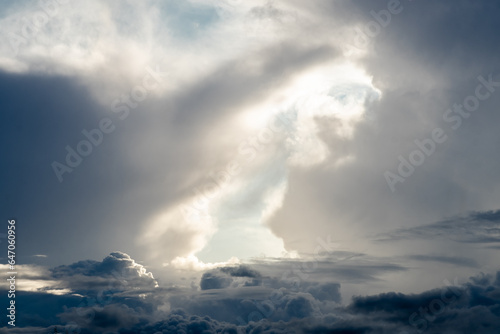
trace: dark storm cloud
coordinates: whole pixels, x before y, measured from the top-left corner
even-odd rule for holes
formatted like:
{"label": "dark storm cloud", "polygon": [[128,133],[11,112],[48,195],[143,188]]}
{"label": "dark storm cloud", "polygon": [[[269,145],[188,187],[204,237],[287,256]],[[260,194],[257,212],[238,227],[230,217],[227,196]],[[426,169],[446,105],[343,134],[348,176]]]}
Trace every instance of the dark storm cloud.
{"label": "dark storm cloud", "polygon": [[354,298],[352,303],[348,308],[354,314],[366,314],[367,318],[373,317],[380,319],[380,323],[399,324],[401,332],[426,331],[430,333],[441,333],[452,328],[461,333],[492,333],[500,324],[500,300],[498,296],[498,288],[491,286],[479,286],[468,283],[462,287],[450,286],[413,295],[390,293],[381,294],[377,296],[359,297]]}
{"label": "dark storm cloud", "polygon": [[218,276],[213,273],[204,273],[201,279],[200,286],[202,290],[216,289],[220,289],[229,287],[232,281],[229,277],[222,277]]}
{"label": "dark storm cloud", "polygon": [[[351,304],[345,307],[338,307],[329,314],[317,315],[312,318],[314,300],[309,296],[298,294],[286,300],[282,321],[272,321],[268,318],[244,324],[228,321],[221,321],[208,316],[189,315],[186,311],[179,310],[172,312],[163,320],[153,325],[138,325],[132,329],[122,331],[122,333],[131,333],[135,330],[144,330],[144,333],[177,333],[187,333],[195,328],[214,333],[237,333],[237,331],[249,333],[366,333],[374,334],[415,333],[419,330],[432,334],[442,333],[451,328],[455,329],[458,333],[469,333],[492,334],[500,323],[500,307],[499,288],[490,285],[492,281],[488,280],[481,285],[469,283],[463,286],[450,286],[411,295],[396,293],[387,293],[378,295],[354,298]],[[438,308],[441,302],[443,309]],[[423,307],[427,310],[422,313]]]}
{"label": "dark storm cloud", "polygon": [[[305,281],[296,290],[283,285],[279,288],[272,287],[279,279],[270,284],[271,280],[251,266],[220,267],[207,273],[224,274],[235,279],[263,277],[262,286],[246,286],[240,285],[221,289],[190,292],[180,289],[157,289],[154,297],[134,293],[136,286],[126,285],[126,291],[116,292],[104,302],[89,295],[53,295],[42,293],[22,293],[19,300],[25,306],[19,320],[23,327],[11,333],[44,333],[58,327],[58,331],[77,329],[77,334],[118,332],[122,334],[135,333],[285,333],[351,333],[384,334],[425,332],[433,334],[444,333],[451,328],[457,329],[457,333],[467,333],[490,334],[500,327],[500,271],[494,275],[481,273],[473,277],[466,284],[458,285],[445,281],[443,287],[416,294],[406,294],[393,292],[364,296],[355,296],[347,306],[334,303],[340,301],[340,284]],[[55,268],[59,279],[67,279],[79,274],[97,278],[110,275],[111,268],[132,268],[132,260],[126,254],[115,252],[101,262],[82,261],[68,266]],[[170,304],[171,310],[159,310],[166,303]],[[128,275],[136,278],[136,273]],[[3,327],[0,333],[6,333]]]}
{"label": "dark storm cloud", "polygon": [[237,334],[237,327],[231,324],[218,322],[208,317],[201,317],[187,314],[182,310],[176,310],[171,313],[167,319],[150,325],[133,328],[129,330],[125,329],[119,332],[122,334],[131,334],[139,331],[146,334],[153,333],[178,333],[182,334],[195,333],[218,333]]}
{"label": "dark storm cloud", "polygon": [[[496,280],[500,278],[500,271],[494,276],[481,274],[476,277],[471,278],[471,282],[461,286],[446,282],[444,287],[417,294],[406,294],[393,292],[369,296],[355,296],[347,307],[323,304],[321,300],[330,293],[330,300],[340,300],[339,285],[332,283],[323,285],[312,282],[303,282],[301,290],[286,288],[272,289],[263,294],[253,290],[252,294],[256,299],[251,302],[233,293],[230,298],[221,290],[207,299],[195,298],[191,306],[185,308],[191,313],[207,316],[218,321],[231,322],[241,325],[245,323],[245,331],[258,330],[264,332],[277,332],[318,333],[414,333],[417,329],[432,333],[441,333],[448,328],[467,328],[461,334],[477,328],[477,333],[488,333],[500,323],[500,291]],[[273,307],[269,307],[261,297],[267,293],[276,294],[279,290],[281,294],[280,303],[273,303]],[[239,324],[227,314],[238,314]],[[270,280],[263,279],[263,285],[269,284]],[[239,287],[238,292],[250,288]],[[222,312],[218,314],[215,309]]]}
{"label": "dark storm cloud", "polygon": [[59,315],[63,323],[75,323],[79,326],[94,332],[103,332],[116,331],[122,328],[129,328],[138,323],[141,319],[139,313],[125,305],[119,304],[112,304],[97,308],[73,308]]}
{"label": "dark storm cloud", "polygon": [[240,265],[236,267],[226,267],[218,268],[212,271],[204,273],[201,278],[200,285],[201,290],[218,289],[226,288],[230,286],[237,286],[241,285],[246,286],[254,286],[261,285],[261,274],[255,270],[246,265]]}
{"label": "dark storm cloud", "polygon": [[337,302],[341,302],[340,284],[336,283],[328,283],[322,284],[316,283],[318,284],[312,284],[311,286],[307,287],[305,291],[312,295],[316,299],[322,301],[329,300]]}
{"label": "dark storm cloud", "polygon": [[[376,259],[356,252],[355,258],[352,253],[344,252],[334,252],[332,258],[346,258],[345,262],[324,260],[318,261],[303,261],[284,259],[278,262],[257,262],[251,265],[219,268],[207,272],[202,275],[200,286],[202,292],[190,296],[181,294],[175,296],[170,299],[171,304],[176,307],[181,307],[192,313],[206,315],[216,319],[230,322],[237,318],[242,319],[246,322],[248,317],[255,317],[256,312],[272,321],[287,320],[296,317],[302,312],[311,312],[315,314],[319,312],[329,312],[342,300],[341,291],[341,284],[334,281],[345,282],[349,284],[358,284],[369,285],[380,280],[379,276],[390,273],[405,272],[406,268],[399,265],[387,263],[387,259]],[[302,311],[294,311],[295,306],[303,307]],[[241,275],[246,277],[236,277]]]}
{"label": "dark storm cloud", "polygon": [[[253,319],[265,317],[270,321],[287,321],[294,318],[303,318],[309,316],[318,316],[322,311],[330,310],[341,301],[340,284],[332,283],[316,282],[312,280],[307,280],[299,282],[288,280],[278,277],[270,277],[259,272],[252,266],[223,267],[203,273],[200,283],[201,291],[190,294],[175,294],[168,300],[173,307],[182,308],[190,313],[199,315],[208,316],[219,321],[245,323]],[[234,276],[227,275],[228,271]]]}
{"label": "dark storm cloud", "polygon": [[492,277],[492,276],[482,272],[477,275],[470,277],[471,282],[476,285],[486,286],[490,284]]}
{"label": "dark storm cloud", "polygon": [[246,265],[240,265],[236,267],[226,267],[220,268],[220,272],[221,271],[230,275],[234,277],[241,277],[260,278],[261,274],[257,271],[252,269],[250,266]]}
{"label": "dark storm cloud", "polygon": [[[78,307],[85,299],[85,297],[76,295],[57,295],[41,292],[33,292],[23,291],[16,294],[16,305],[18,305],[18,310],[16,317],[16,321],[17,327],[32,327],[40,326],[47,327],[51,325],[60,323],[60,320],[57,315],[69,308]],[[8,305],[9,301],[7,298],[7,291],[1,291],[0,301],[4,305]],[[19,312],[20,305],[22,305],[23,311]]]}
{"label": "dark storm cloud", "polygon": [[313,308],[310,299],[303,295],[298,295],[291,298],[287,302],[284,309],[287,315],[291,318],[303,318],[311,316],[313,313]]}

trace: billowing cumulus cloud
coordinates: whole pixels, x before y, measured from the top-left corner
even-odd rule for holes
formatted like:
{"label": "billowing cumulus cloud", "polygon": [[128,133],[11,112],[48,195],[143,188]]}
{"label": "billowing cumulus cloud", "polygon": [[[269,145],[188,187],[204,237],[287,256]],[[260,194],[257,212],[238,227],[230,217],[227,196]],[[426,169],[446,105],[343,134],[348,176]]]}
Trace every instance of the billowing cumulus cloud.
{"label": "billowing cumulus cloud", "polygon": [[135,288],[153,288],[158,285],[151,272],[148,272],[144,266],[135,262],[129,255],[122,252],[114,252],[100,261],[94,261],[90,260],[82,261],[69,265],[64,265],[56,267],[51,270],[52,277],[68,283],[68,288],[77,289],[100,289],[99,282],[102,284],[109,284],[128,285]]}

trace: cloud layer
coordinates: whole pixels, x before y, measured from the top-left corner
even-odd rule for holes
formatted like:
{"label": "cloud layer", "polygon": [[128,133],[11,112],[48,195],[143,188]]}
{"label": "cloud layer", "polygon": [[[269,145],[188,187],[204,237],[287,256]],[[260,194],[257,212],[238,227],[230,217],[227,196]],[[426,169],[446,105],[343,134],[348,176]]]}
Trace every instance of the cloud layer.
{"label": "cloud layer", "polygon": [[[282,333],[443,333],[494,333],[500,325],[500,271],[494,275],[482,273],[461,284],[456,279],[444,280],[441,287],[418,293],[408,294],[393,292],[362,296],[354,296],[346,304],[341,304],[341,284],[315,282],[311,279],[288,282],[282,277],[270,276],[257,271],[253,265],[241,265],[214,269],[203,273],[198,285],[188,289],[179,287],[157,286],[151,284],[152,276],[126,254],[116,251],[101,261],[81,261],[71,265],[52,268],[50,278],[58,281],[58,285],[69,286],[80,293],[62,294],[53,294],[42,288],[35,292],[20,292],[18,302],[24,305],[18,321],[23,324],[15,333],[32,333],[69,330],[78,333],[159,333]],[[124,274],[120,276],[121,285],[99,286],[99,279],[110,277],[117,268]],[[148,278],[142,286],[137,281],[138,277]],[[7,333],[5,326],[1,331]],[[82,280],[82,275],[89,279]]]}

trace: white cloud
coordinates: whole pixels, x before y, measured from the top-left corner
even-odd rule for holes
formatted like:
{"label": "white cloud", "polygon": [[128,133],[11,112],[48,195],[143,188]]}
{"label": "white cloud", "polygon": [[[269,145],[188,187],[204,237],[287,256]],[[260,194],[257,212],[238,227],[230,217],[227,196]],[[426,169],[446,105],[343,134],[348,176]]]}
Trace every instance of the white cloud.
{"label": "white cloud", "polygon": [[166,266],[171,266],[178,270],[199,271],[203,271],[219,267],[238,264],[240,261],[237,257],[232,257],[228,260],[224,262],[209,263],[205,263],[201,261],[194,255],[190,255],[185,257],[177,257],[169,263],[163,264]]}

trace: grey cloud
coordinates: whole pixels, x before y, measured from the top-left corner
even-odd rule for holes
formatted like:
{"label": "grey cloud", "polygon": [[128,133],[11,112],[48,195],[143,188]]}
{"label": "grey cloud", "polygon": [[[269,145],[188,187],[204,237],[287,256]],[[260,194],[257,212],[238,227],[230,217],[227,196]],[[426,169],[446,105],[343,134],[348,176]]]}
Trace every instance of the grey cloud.
{"label": "grey cloud", "polygon": [[216,275],[212,273],[204,273],[201,279],[200,286],[202,290],[216,289],[220,289],[229,287],[232,282],[232,280],[228,277],[221,277]]}
{"label": "grey cloud", "polygon": [[[248,333],[352,333],[381,334],[412,332],[422,330],[432,334],[443,333],[453,327],[459,333],[469,333],[490,334],[500,326],[500,285],[495,280],[500,276],[499,272],[495,275],[480,274],[465,285],[444,287],[415,294],[407,294],[392,292],[375,295],[357,296],[346,306],[324,307],[321,301],[314,297],[315,291],[309,289],[313,294],[287,291],[282,296],[282,301],[273,308],[264,308],[265,303],[239,297],[235,294],[231,297],[202,299],[196,298],[190,299],[191,306],[184,300],[183,308],[173,307],[171,311],[162,314],[160,319],[151,315],[158,300],[149,300],[149,307],[139,301],[125,305],[122,300],[98,308],[86,307],[67,307],[58,315],[62,322],[36,326],[33,318],[25,317],[25,329],[19,329],[17,333],[23,333],[52,330],[57,326],[61,329],[76,323],[80,333],[105,333],[112,331],[124,334],[139,332],[144,333],[235,333],[242,330]],[[53,301],[68,302],[67,296],[52,296]],[[326,291],[335,291],[339,285],[327,284]],[[421,308],[427,308],[428,316],[419,314]],[[437,309],[432,306],[438,301],[444,306]],[[25,316],[32,312],[37,312],[35,308],[25,310]],[[252,288],[239,287],[235,291],[244,291]],[[264,312],[260,317],[254,312]],[[140,299],[137,295],[128,299]],[[321,292],[325,289],[319,288],[315,292]],[[218,314],[215,310],[224,311]],[[0,332],[6,332],[3,327]],[[253,312],[253,316],[246,317]]]}
{"label": "grey cloud", "polygon": [[408,258],[420,261],[424,261],[439,262],[451,264],[459,266],[470,267],[477,267],[478,265],[476,261],[474,259],[468,258],[453,257],[433,255],[410,255],[412,256],[408,256]]}
{"label": "grey cloud", "polygon": [[[318,258],[301,260],[283,259],[277,263],[255,262],[254,267],[261,272],[264,272],[272,277],[277,277],[282,279],[278,284],[287,284],[291,286],[302,283],[307,276],[306,281],[313,278],[321,280],[327,277],[331,280],[362,283],[376,281],[379,275],[386,273],[397,272],[403,272],[409,269],[399,263],[391,263],[388,259],[356,253],[351,253],[339,252],[343,258],[347,254],[352,254],[339,261],[336,252],[328,256]],[[267,282],[273,282],[272,279]]]}
{"label": "grey cloud", "polygon": [[467,215],[448,219],[429,224],[407,229],[400,229],[381,236],[377,239],[381,241],[402,240],[438,238],[444,238],[463,243],[495,244],[500,242],[500,211],[487,211],[483,212],[473,212]]}
{"label": "grey cloud", "polygon": [[261,275],[259,272],[246,265],[241,265],[234,267],[223,267],[215,269],[209,272],[205,272],[201,277],[200,286],[201,290],[220,289],[231,287],[246,286],[257,286],[262,284]]}
{"label": "grey cloud", "polygon": [[[500,165],[500,160],[492,153],[499,144],[498,132],[493,125],[498,123],[499,118],[496,106],[500,98],[497,91],[455,131],[443,119],[443,113],[455,103],[463,103],[465,97],[474,93],[480,75],[486,77],[500,68],[500,63],[493,55],[498,47],[498,36],[493,33],[499,25],[493,14],[499,11],[499,4],[467,1],[421,2],[401,2],[404,9],[400,15],[392,17],[391,23],[372,39],[373,46],[359,63],[373,78],[373,84],[383,92],[379,101],[365,101],[367,117],[356,126],[353,138],[349,140],[335,136],[332,130],[335,123],[324,118],[318,121],[319,135],[329,148],[330,157],[323,163],[308,169],[292,167],[289,173],[289,188],[282,207],[271,219],[270,225],[274,233],[283,238],[287,249],[310,253],[315,246],[312,241],[321,235],[336,235],[336,240],[353,243],[371,234],[402,227],[410,228],[426,222],[436,221],[468,211],[496,210],[498,200],[496,171]],[[413,140],[427,138],[436,126],[445,129],[448,139],[403,183],[398,183],[396,193],[391,192],[383,177],[384,172],[398,167],[398,156],[407,157],[416,147]],[[365,24],[374,19],[370,14],[371,10],[378,11],[387,8],[387,1],[354,1],[328,5],[324,2],[308,6],[316,15],[334,16],[344,14],[346,25]],[[333,168],[339,156],[353,156],[353,162]],[[495,241],[495,236],[484,236],[484,241]]]}
{"label": "grey cloud", "polygon": [[285,306],[285,311],[288,316],[292,318],[303,318],[311,316],[313,312],[313,308],[311,303],[309,299],[305,296],[297,295],[299,296],[295,296],[288,301]]}
{"label": "grey cloud", "polygon": [[79,290],[98,290],[106,287],[116,289],[151,289],[157,286],[157,282],[151,273],[147,271],[145,267],[135,262],[129,255],[122,252],[113,252],[100,262],[90,260],[80,261],[70,265],[64,265],[53,268],[51,271],[54,278],[60,280],[63,284],[72,289]]}
{"label": "grey cloud", "polygon": [[310,294],[315,298],[321,301],[327,300],[331,300],[336,302],[340,302],[341,300],[340,288],[340,284],[336,283],[326,283],[324,284],[315,284],[307,288],[306,291]]}
{"label": "grey cloud", "polygon": [[220,268],[220,271],[227,273],[234,277],[244,277],[257,278],[261,277],[261,274],[257,271],[246,265],[240,265],[236,267],[226,267]]}
{"label": "grey cloud", "polygon": [[201,317],[187,314],[181,310],[176,310],[171,313],[167,319],[150,325],[142,326],[129,330],[124,330],[120,332],[124,334],[134,333],[137,329],[144,333],[180,333],[184,334],[193,333],[237,333],[237,329],[236,326],[231,324],[218,322],[208,317]]}
{"label": "grey cloud", "polygon": [[63,323],[75,323],[80,327],[95,332],[104,332],[116,331],[122,328],[129,328],[135,325],[141,320],[140,315],[134,310],[125,305],[116,304],[112,304],[99,308],[73,308],[59,315]]}
{"label": "grey cloud", "polygon": [[491,275],[486,274],[482,272],[478,274],[478,275],[470,277],[471,282],[476,285],[486,286],[490,284],[491,282]]}

